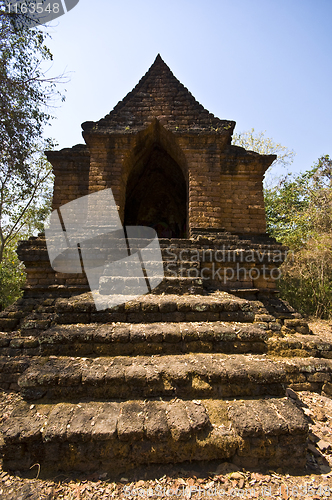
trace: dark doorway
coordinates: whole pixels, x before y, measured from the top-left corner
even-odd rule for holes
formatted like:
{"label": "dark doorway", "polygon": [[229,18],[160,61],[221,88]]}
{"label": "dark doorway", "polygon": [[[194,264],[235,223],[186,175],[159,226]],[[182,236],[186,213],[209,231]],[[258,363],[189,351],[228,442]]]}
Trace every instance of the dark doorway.
{"label": "dark doorway", "polygon": [[146,161],[137,163],[130,175],[127,183],[125,211],[125,225],[138,225],[149,226],[155,229],[159,238],[181,238],[186,237],[187,203],[187,191],[185,178],[178,164],[159,145],[155,145]]}

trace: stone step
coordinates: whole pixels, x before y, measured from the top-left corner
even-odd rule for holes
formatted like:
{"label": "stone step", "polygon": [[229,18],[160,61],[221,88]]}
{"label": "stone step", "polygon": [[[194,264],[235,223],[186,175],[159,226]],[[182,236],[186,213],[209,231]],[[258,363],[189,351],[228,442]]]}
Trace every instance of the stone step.
{"label": "stone step", "polygon": [[[173,259],[184,260],[189,256],[191,260],[199,254],[204,256],[209,255],[209,252],[218,252],[215,260],[219,263],[222,259],[222,255],[227,256],[225,261],[230,261],[230,256],[243,252],[255,252],[256,255],[268,255],[268,253],[280,255],[280,252],[286,252],[287,248],[270,239],[257,240],[253,239],[242,239],[233,235],[228,235],[217,239],[206,238],[192,239],[159,239],[159,244],[161,249],[162,257],[166,259]],[[26,262],[35,265],[36,261],[45,263],[49,262],[45,239],[40,239],[36,248],[32,251],[33,242],[29,241],[22,242],[19,249],[20,259]],[[144,248],[144,239],[131,239],[132,248]],[[123,245],[123,253],[127,254],[127,246]],[[121,245],[117,245],[117,251],[121,250]],[[145,247],[145,254],[148,255],[149,250]],[[36,249],[38,253],[38,261],[36,258]],[[148,245],[152,240],[146,240]]]}
{"label": "stone step", "polygon": [[330,390],[332,360],[316,360],[312,358],[286,360],[269,358],[264,355],[234,355],[198,353],[178,355],[126,356],[88,358],[51,356],[31,359],[29,367],[17,379],[21,394],[27,399],[66,400],[79,397],[87,397],[95,399],[115,398],[120,399],[173,396],[191,398],[209,397],[214,398],[237,397],[247,397],[263,395],[284,395],[285,387],[292,386],[299,390]]}
{"label": "stone step", "polygon": [[175,239],[159,238],[159,243],[163,253],[167,248],[172,252],[177,250],[188,249],[216,249],[220,250],[249,249],[267,249],[283,251],[288,249],[286,247],[281,245],[273,238],[262,236],[243,237],[233,234],[221,233],[211,238],[211,235],[205,237],[201,235],[197,237],[189,239],[173,238]]}
{"label": "stone step", "polygon": [[200,264],[203,268],[205,264],[214,262],[222,265],[236,262],[243,263],[265,263],[281,262],[284,258],[286,252],[285,247],[275,246],[261,245],[254,247],[242,245],[198,245],[190,247],[173,247],[161,248],[161,252],[164,263],[168,262],[179,265],[186,262]]}
{"label": "stone step", "polygon": [[[105,304],[106,309],[97,312],[91,293],[80,294],[69,298],[50,298],[44,299],[22,298],[4,311],[0,313],[0,332],[18,332],[25,336],[33,336],[40,335],[55,323],[65,324],[90,323],[105,323],[122,322],[143,323],[199,321],[232,321],[246,323],[256,322],[266,330],[279,331],[282,326],[283,333],[309,333],[308,324],[288,304],[277,298],[271,297],[262,301],[257,300],[249,300],[237,295],[214,290],[210,290],[203,295],[153,294],[144,295],[128,302],[114,307],[108,308],[109,303],[107,298]],[[8,342],[5,338],[3,347],[8,347]],[[129,300],[127,295],[123,300]]]}
{"label": "stone step", "polygon": [[31,285],[26,285],[21,288],[24,292],[24,296],[28,299],[39,298],[41,297],[45,299],[49,298],[58,297],[70,297],[81,294],[89,292],[90,288],[88,284],[83,285],[79,284],[69,285],[47,284],[35,284]]}
{"label": "stone step", "polygon": [[284,336],[284,330],[290,331],[291,322],[299,322],[299,328],[304,328],[301,324],[304,320],[285,320],[286,327],[272,321],[269,315],[255,315],[255,322],[251,324],[231,322],[187,322],[169,323],[165,322],[134,324],[128,323],[57,325],[35,335],[25,336],[17,332],[0,332],[0,356],[47,356],[51,355],[72,356],[102,356],[162,354],[181,354],[197,352],[210,352],[234,354],[254,353],[259,354],[266,353],[272,356],[291,357],[295,356],[332,359],[332,338],[322,338],[318,335],[303,335],[296,332]]}
{"label": "stone step", "polygon": [[[277,298],[272,298],[267,302],[262,302],[255,300],[249,300],[225,291],[216,290],[207,292],[203,295],[187,294],[183,295],[173,294],[163,294],[161,295],[149,294],[144,295],[122,304],[116,306],[97,314],[103,314],[107,312],[107,322],[114,321],[123,321],[118,313],[158,313],[165,314],[177,312],[186,314],[191,312],[214,313],[232,313],[241,312],[250,313],[251,322],[257,313],[265,316],[269,319],[262,318],[256,319],[265,322],[274,322],[276,318],[280,320],[301,321],[301,316],[297,313],[285,302]],[[57,299],[54,301],[53,311],[59,314],[64,313],[80,313],[89,314],[96,313],[96,309],[94,303],[93,298],[91,293],[87,293],[64,299]],[[236,321],[236,317],[231,314],[224,319],[227,321]],[[186,317],[179,315],[177,321],[187,321]],[[73,323],[79,322],[73,314]],[[212,320],[217,321],[217,316],[214,316]],[[208,321],[207,315],[202,321]],[[107,298],[105,298],[105,306],[107,306]],[[112,314],[116,314],[114,318],[112,320]],[[158,321],[164,320],[162,316]],[[142,318],[140,322],[145,322]]]}
{"label": "stone step", "polygon": [[[205,265],[201,266],[201,262],[197,261],[193,261],[174,259],[169,259],[165,258],[163,261],[163,265],[165,276],[181,276],[181,268],[183,271],[183,275],[187,277],[187,271],[191,269],[199,269]],[[132,278],[133,277],[141,277],[142,273],[141,268],[138,268],[136,263],[129,262],[125,265],[121,265],[121,276]],[[157,273],[159,270],[159,261],[149,260],[149,270],[154,269]],[[114,276],[114,269],[112,268],[106,267],[102,277],[110,277]]]}
{"label": "stone step", "polygon": [[57,355],[68,356],[104,356],[158,354],[177,354],[195,352],[254,353],[263,353],[267,351],[267,344],[268,334],[262,327],[251,324],[239,323],[210,322],[204,323],[186,322],[164,323],[135,324],[125,323],[53,326],[41,334],[28,336],[21,336],[16,333],[0,333],[0,356],[39,356]]}
{"label": "stone step", "polygon": [[292,357],[296,356],[303,357],[310,357],[332,359],[332,335],[330,339],[323,339],[317,335],[302,335],[299,333],[294,332],[293,334],[284,336],[285,337],[270,338],[268,342],[268,352],[272,355],[287,357]]}
{"label": "stone step", "polygon": [[0,388],[6,390],[19,391],[19,387],[17,383],[19,378],[24,371],[28,369],[31,363],[31,358],[24,356],[11,357],[5,356],[0,356]]}
{"label": "stone step", "polygon": [[[218,261],[203,261],[199,262],[177,261],[164,261],[162,271],[160,271],[159,262],[149,262],[148,272],[148,276],[155,276],[163,278],[163,282],[175,285],[182,281],[174,281],[174,278],[186,279],[190,280],[195,279],[199,279],[206,283],[218,283],[220,287],[231,286],[241,283],[246,283],[246,286],[253,286],[253,282],[263,277],[268,282],[272,280],[276,281],[278,275],[275,269],[272,258],[267,258],[256,263],[254,269],[250,260],[249,264],[238,259],[234,262],[226,261],[222,262]],[[118,290],[120,285],[122,287],[132,288],[145,279],[142,272],[142,268],[137,266],[136,262],[132,263],[128,263],[126,267],[122,265],[118,273],[115,272],[113,267],[106,268],[99,282],[99,286],[100,293],[111,293],[102,291],[114,288]]]}
{"label": "stone step", "polygon": [[2,436],[1,450],[3,457],[3,469],[8,470],[27,470],[36,463],[40,464],[42,474],[53,472],[107,472],[111,475],[141,465],[152,463],[179,463],[190,460],[211,460],[230,461],[244,467],[284,467],[288,469],[303,467],[305,463],[308,426],[303,414],[292,401],[285,398],[269,398],[260,400],[233,401],[207,400],[134,400],[123,402],[112,401],[47,404],[30,404],[18,402],[11,415],[5,420],[0,429]]}
{"label": "stone step", "polygon": [[[206,232],[204,236],[197,233],[195,238],[189,239],[160,239],[159,242],[164,263],[166,277],[154,293],[204,293],[204,289],[211,286],[222,289],[264,288],[270,294],[275,292],[278,273],[277,267],[281,264],[285,257],[287,249],[276,243],[273,239],[266,237],[232,235],[220,232]],[[89,290],[85,273],[71,274],[55,272],[50,265],[45,239],[42,235],[21,244],[18,250],[20,258],[25,264],[27,276],[27,282],[24,288],[24,297],[35,298],[69,297]],[[153,261],[156,257],[152,251],[149,256],[149,251],[146,247],[144,258]],[[134,250],[137,241],[142,248],[142,240],[131,241]],[[101,285],[101,289],[106,291],[109,287],[105,281]],[[203,283],[189,283],[195,277]],[[103,265],[108,259],[107,253],[102,257]],[[124,255],[127,256],[126,244],[123,240]],[[114,254],[108,257],[112,262]],[[159,263],[157,267],[159,273]]]}
{"label": "stone step", "polygon": [[21,393],[26,399],[67,400],[73,397],[87,397],[95,399],[123,399],[173,396],[190,398],[209,397],[237,397],[265,395],[284,395],[283,383],[287,377],[283,365],[269,361],[265,358],[255,359],[239,355],[203,354],[185,355],[144,356],[128,357],[124,356],[92,358],[53,357],[32,359],[30,367],[17,379]]}
{"label": "stone step", "polygon": [[[210,280],[204,280],[200,278],[199,270],[195,270],[197,271],[193,277],[185,275],[183,276],[176,276],[172,275],[164,277],[160,283],[156,287],[152,289],[152,294],[179,294],[177,295],[186,294],[204,294],[204,284],[208,284]],[[116,278],[112,278],[102,277],[100,280],[99,292],[101,296],[103,293],[106,297],[111,294],[109,290],[114,281],[114,295],[118,295],[117,290],[119,290],[119,285]],[[122,278],[121,288],[123,286],[127,295],[131,294],[133,290],[142,284],[142,278]],[[124,295],[123,300],[124,302],[131,299]]]}
{"label": "stone step", "polygon": [[[216,394],[220,397],[226,397],[230,394],[238,397],[259,394],[267,395],[271,389],[282,395],[286,386],[298,391],[312,391],[332,397],[332,360],[316,358],[279,358],[263,355],[239,355],[205,354],[201,353],[194,355],[134,356],[130,357],[126,356],[91,358],[48,356],[50,357],[0,356],[0,387],[5,390],[20,391],[28,398],[54,397],[67,399],[89,395],[93,398],[110,397],[126,397],[137,390],[141,394],[170,395],[184,393],[187,389],[193,397],[201,396],[212,397]],[[270,367],[272,371],[269,376]]]}
{"label": "stone step", "polygon": [[[97,322],[101,323],[116,322],[143,323],[192,321],[222,321],[253,322],[255,317],[252,305],[249,301],[223,292],[203,296],[170,294],[161,296],[148,294],[106,310],[96,311],[91,294],[84,294],[67,299],[57,299],[55,306],[55,313],[54,322],[61,324],[86,323]],[[110,301],[105,295],[105,309]]]}

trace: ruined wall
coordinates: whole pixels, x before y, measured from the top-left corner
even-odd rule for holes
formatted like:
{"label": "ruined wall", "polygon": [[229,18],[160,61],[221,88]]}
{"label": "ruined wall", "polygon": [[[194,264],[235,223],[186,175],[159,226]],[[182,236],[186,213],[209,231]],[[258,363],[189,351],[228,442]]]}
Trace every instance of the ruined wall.
{"label": "ruined wall", "polygon": [[53,195],[52,209],[57,209],[62,205],[89,193],[89,181],[90,155],[86,145],[78,145],[71,148],[67,148],[60,151],[47,151],[46,155],[53,167],[53,172],[55,177]]}

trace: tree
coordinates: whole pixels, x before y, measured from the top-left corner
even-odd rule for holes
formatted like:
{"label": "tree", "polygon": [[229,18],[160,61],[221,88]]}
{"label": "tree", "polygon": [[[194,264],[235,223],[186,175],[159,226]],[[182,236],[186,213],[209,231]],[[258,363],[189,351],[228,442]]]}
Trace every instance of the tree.
{"label": "tree", "polygon": [[43,155],[43,149],[52,149],[54,143],[50,140],[43,140],[44,127],[51,117],[48,110],[55,98],[62,97],[55,87],[59,82],[64,81],[64,76],[53,78],[46,78],[42,66],[46,61],[51,61],[53,57],[45,43],[48,33],[38,28],[27,28],[18,24],[16,14],[7,14],[5,0],[0,0],[0,263],[3,257],[4,248],[22,231],[27,234],[27,225],[33,231],[32,215],[36,223],[45,211],[42,204],[49,199],[51,182],[51,168]]}
{"label": "tree", "polygon": [[301,249],[295,251],[291,258],[288,258],[281,268],[282,272],[282,277],[279,284],[279,288],[283,298],[289,301],[291,305],[304,314],[327,319],[332,318],[332,236],[328,233],[323,233],[319,235],[314,235],[305,243]]}
{"label": "tree", "polygon": [[53,178],[51,165],[47,161],[42,151],[36,150],[34,155],[30,155],[28,168],[29,174],[29,183],[25,179],[14,171],[12,171],[10,176],[3,175],[0,170],[0,262],[2,261],[6,246],[11,244],[19,238],[30,237],[34,232],[43,230],[43,222],[47,216],[50,210]]}
{"label": "tree", "polygon": [[44,125],[49,121],[50,117],[47,106],[49,106],[51,101],[59,95],[55,88],[60,78],[46,78],[42,68],[42,64],[52,60],[53,56],[45,44],[47,33],[36,28],[30,29],[15,26],[15,14],[9,15],[5,10],[5,2],[0,0],[0,145],[0,160],[1,170],[9,173],[14,172],[21,175],[24,180],[28,180],[27,161],[34,152],[36,143],[41,139]]}
{"label": "tree", "polygon": [[277,155],[277,159],[272,163],[265,176],[265,185],[269,185],[274,183],[274,178],[272,172],[275,167],[288,167],[292,162],[295,156],[295,152],[280,144],[273,141],[273,139],[266,137],[264,132],[255,133],[254,127],[251,130],[234,134],[232,142],[233,144],[258,153],[266,155],[275,154]]}
{"label": "tree", "polygon": [[23,294],[21,289],[24,284],[26,278],[25,276],[23,263],[19,260],[16,251],[17,241],[13,241],[6,246],[2,262],[0,264],[0,311],[2,310],[19,298]]}
{"label": "tree", "polygon": [[320,158],[312,168],[296,176],[289,174],[280,179],[278,185],[265,190],[265,201],[267,220],[267,229],[270,235],[295,250],[301,248],[312,238],[324,233],[330,233],[332,228],[332,161],[328,155]]}
{"label": "tree", "polygon": [[53,141],[43,139],[44,128],[51,118],[49,109],[61,95],[56,89],[57,84],[65,81],[64,75],[54,78],[46,78],[43,65],[54,58],[45,43],[48,36],[44,29],[26,27],[17,21],[15,14],[7,14],[5,0],[0,0],[0,262],[1,266],[0,275],[8,276],[7,272],[2,272],[9,262],[13,262],[13,248],[18,240],[29,236],[42,228],[42,222],[49,212],[52,181],[52,171],[42,151],[53,148]]}
{"label": "tree", "polygon": [[332,161],[328,155],[320,158],[312,168],[296,176],[288,175],[279,181],[279,185],[265,191],[265,197],[268,232],[280,242],[287,245],[293,252],[283,265],[281,269],[283,274],[279,285],[283,298],[287,299],[292,305],[303,313],[329,319],[332,315]]}
{"label": "tree", "polygon": [[277,154],[277,158],[268,171],[264,192],[267,223],[267,232],[279,242],[289,247],[288,259],[281,267],[282,275],[278,285],[282,297],[287,300],[298,310],[305,314],[325,318],[332,318],[332,160],[328,156],[322,156],[312,168],[297,175],[287,174],[274,180],[271,171],[275,166],[284,167],[289,166],[293,160],[295,153],[261,133],[257,134],[252,130],[234,135],[232,143],[262,154]]}

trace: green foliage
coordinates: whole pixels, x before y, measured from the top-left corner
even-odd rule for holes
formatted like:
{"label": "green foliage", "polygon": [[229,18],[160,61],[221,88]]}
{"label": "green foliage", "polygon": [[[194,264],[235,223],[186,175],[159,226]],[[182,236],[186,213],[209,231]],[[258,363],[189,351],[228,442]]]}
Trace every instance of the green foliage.
{"label": "green foliage", "polygon": [[27,239],[32,235],[42,231],[44,221],[50,212],[53,178],[51,166],[44,156],[35,156],[33,165],[30,165],[31,187],[20,188],[20,184],[15,185],[14,179],[2,184],[0,177],[0,208],[1,212],[0,227],[0,310],[13,302],[21,296],[21,288],[25,281],[24,264],[18,260],[16,252],[18,241]]}
{"label": "green foliage", "polygon": [[244,148],[253,151],[266,155],[276,154],[279,157],[275,160],[275,164],[287,166],[292,162],[295,155],[294,151],[289,150],[288,148],[278,143],[275,143],[272,138],[265,137],[265,132],[255,133],[254,127],[251,130],[239,133],[235,133],[233,136],[233,144]]}
{"label": "green foliage", "polygon": [[294,261],[290,260],[283,264],[282,269],[283,275],[280,281],[279,287],[283,297],[291,303],[296,309],[305,314],[328,319],[332,318],[332,236],[329,234],[323,234],[318,237],[313,237],[299,250],[294,253]]}
{"label": "green foliage", "polygon": [[0,265],[0,311],[11,304],[16,300],[21,297],[22,293],[21,287],[24,285],[25,280],[24,265],[19,260],[16,253],[16,242],[13,242],[13,244],[8,246],[5,250],[3,259]]}
{"label": "green foliage", "polygon": [[279,241],[293,249],[300,249],[313,237],[330,232],[332,228],[332,196],[331,192],[332,182],[332,161],[328,156],[324,156],[309,170],[296,176],[288,175],[281,180],[277,186],[265,190],[265,201],[268,233]]}
{"label": "green foliage", "polygon": [[53,178],[51,165],[47,161],[42,151],[35,150],[35,154],[30,156],[29,172],[30,178],[28,184],[21,180],[19,176],[13,175],[7,178],[2,178],[0,173],[0,260],[1,262],[3,252],[6,246],[16,239],[18,235],[30,236],[33,232],[42,230],[42,224],[49,212],[51,201]]}
{"label": "green foliage", "polygon": [[2,176],[19,175],[25,182],[29,183],[29,168],[30,158],[43,133],[43,128],[50,118],[47,107],[58,94],[55,88],[59,79],[46,78],[42,68],[44,63],[52,60],[52,55],[45,43],[47,33],[37,28],[30,29],[18,26],[15,22],[15,14],[11,15],[5,12],[5,2],[0,0],[0,143],[0,163]]}
{"label": "green foliage", "polygon": [[327,156],[322,156],[310,170],[293,177],[289,175],[282,179],[276,187],[265,190],[265,198],[267,218],[267,225],[269,234],[294,251],[293,258],[285,262],[281,268],[283,275],[279,285],[283,298],[287,299],[295,308],[306,314],[324,318],[332,318],[332,160]]}

